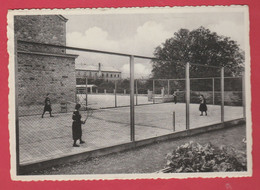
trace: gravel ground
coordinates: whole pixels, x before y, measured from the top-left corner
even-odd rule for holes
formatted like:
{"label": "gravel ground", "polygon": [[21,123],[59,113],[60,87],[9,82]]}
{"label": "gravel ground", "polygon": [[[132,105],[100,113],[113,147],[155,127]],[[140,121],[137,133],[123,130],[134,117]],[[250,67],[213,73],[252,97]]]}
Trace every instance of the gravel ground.
{"label": "gravel ground", "polygon": [[166,164],[166,154],[170,152],[178,146],[190,141],[197,142],[201,144],[211,143],[216,146],[228,145],[232,146],[238,150],[242,151],[246,151],[246,145],[242,141],[246,136],[246,129],[245,125],[241,125],[235,127],[202,134],[190,137],[175,140],[171,140],[153,144],[135,149],[121,152],[99,157],[93,158],[86,160],[61,165],[47,169],[33,172],[28,175],[45,175],[68,174],[115,174],[138,173],[152,173],[160,170],[164,168]]}

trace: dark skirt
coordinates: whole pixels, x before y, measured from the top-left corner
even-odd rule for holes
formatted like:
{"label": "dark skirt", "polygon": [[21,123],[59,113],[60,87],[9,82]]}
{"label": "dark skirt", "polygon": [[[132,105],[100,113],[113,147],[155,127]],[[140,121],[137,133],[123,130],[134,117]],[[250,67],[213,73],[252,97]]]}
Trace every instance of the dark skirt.
{"label": "dark skirt", "polygon": [[207,105],[205,104],[200,104],[199,111],[204,112],[202,111],[207,111]]}
{"label": "dark skirt", "polygon": [[51,112],[52,110],[51,106],[46,104],[44,107],[44,112],[47,111]]}
{"label": "dark skirt", "polygon": [[82,131],[81,122],[79,122],[73,121],[72,126],[72,132],[73,140],[77,140],[81,138],[82,134]]}

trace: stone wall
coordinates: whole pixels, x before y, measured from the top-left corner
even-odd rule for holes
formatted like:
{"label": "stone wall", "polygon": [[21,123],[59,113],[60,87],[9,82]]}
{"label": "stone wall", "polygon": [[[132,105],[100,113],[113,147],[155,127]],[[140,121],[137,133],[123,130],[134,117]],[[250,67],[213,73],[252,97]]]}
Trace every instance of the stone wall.
{"label": "stone wall", "polygon": [[76,81],[75,72],[75,59],[77,55],[66,54],[65,48],[58,48],[39,44],[37,45],[31,42],[59,45],[66,46],[66,23],[67,19],[58,15],[36,15],[34,16],[15,16],[15,20],[14,24],[16,39],[21,40],[17,42],[18,80],[18,100],[19,106],[27,106],[43,104],[47,93],[50,93],[51,103],[59,103],[64,100],[74,102],[75,100]]}
{"label": "stone wall", "polygon": [[18,40],[30,41],[35,42],[51,44],[60,45],[66,45],[66,21],[68,20],[58,15],[22,15],[20,16],[15,16],[14,21],[14,26],[15,34]]}
{"label": "stone wall", "polygon": [[38,104],[43,104],[47,93],[50,93],[51,103],[59,103],[63,100],[74,102],[75,100],[75,89],[76,85],[75,74],[75,58],[71,57],[60,57],[30,54],[18,53],[18,81],[19,93],[18,97],[19,101],[19,105],[23,106],[26,105],[26,106]]}

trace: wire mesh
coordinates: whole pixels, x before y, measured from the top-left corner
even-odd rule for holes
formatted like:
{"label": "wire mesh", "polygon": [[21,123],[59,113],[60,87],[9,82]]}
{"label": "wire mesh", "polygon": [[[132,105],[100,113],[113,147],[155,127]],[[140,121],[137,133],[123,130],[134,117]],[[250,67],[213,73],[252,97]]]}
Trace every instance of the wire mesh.
{"label": "wire mesh", "polygon": [[[130,125],[131,121],[130,112],[130,93],[134,91],[134,123],[136,140],[145,139],[181,131],[186,129],[187,110],[186,83],[185,79],[155,79],[151,70],[143,79],[140,74],[135,77],[134,89],[130,89],[129,57],[125,59],[116,60],[124,64],[124,68],[118,64],[116,68],[106,69],[107,60],[112,61],[118,59],[107,55],[100,57],[93,53],[89,53],[61,48],[38,44],[34,50],[32,44],[18,44],[18,84],[18,104],[19,134],[20,164],[25,164],[45,160],[76,153],[115,145],[130,142]],[[191,128],[208,124],[219,122],[220,100],[220,78],[203,79],[191,79],[190,83],[191,89],[190,96],[191,102],[190,106]],[[231,79],[225,79],[225,105],[230,107],[224,108],[229,112],[236,113],[234,106],[241,108],[241,79]],[[87,142],[80,145],[80,149],[72,148],[72,117],[76,103],[81,105],[80,113],[85,124],[82,124],[82,139]],[[199,97],[203,93],[209,106],[209,114],[208,121],[203,118],[199,119]],[[149,63],[138,63],[134,64],[151,64]],[[191,69],[191,73],[198,70]],[[198,72],[202,73],[203,69]]]}
{"label": "wire mesh", "polygon": [[136,79],[135,82],[135,105],[142,105],[153,104],[153,96],[154,98],[153,91],[153,80],[151,79]]}
{"label": "wire mesh", "polygon": [[240,76],[238,77],[226,77],[224,80],[224,103],[227,114],[226,112],[225,117],[225,121],[226,121],[230,120],[235,119],[229,116],[235,115],[239,118],[243,118],[243,101],[242,82],[242,77]]}
{"label": "wire mesh", "polygon": [[[30,52],[34,50],[28,48],[32,47],[32,43],[28,46],[20,45],[18,53],[18,92],[19,146],[20,165],[46,160],[78,153],[92,149],[101,148],[123,143],[130,142],[129,124],[130,125],[129,107],[116,110],[115,107],[122,105],[130,105],[129,100],[124,98],[130,93],[128,76],[121,77],[122,73],[113,68],[106,66],[103,58],[94,61],[90,59],[94,57],[89,55],[89,53],[83,53],[79,51],[64,50],[59,52],[59,48],[50,54],[45,54],[49,47],[48,46],[39,44],[36,50],[42,52]],[[82,123],[79,137],[76,142],[81,147],[77,148],[73,147],[73,118],[72,116],[75,112],[75,106],[78,104],[82,105],[79,111]],[[118,120],[118,115],[122,115],[121,120]],[[87,66],[93,62],[91,69]],[[27,49],[29,53],[21,52]],[[86,142],[80,145],[81,140]],[[110,56],[105,56],[108,60]],[[127,63],[127,59],[122,60]]]}

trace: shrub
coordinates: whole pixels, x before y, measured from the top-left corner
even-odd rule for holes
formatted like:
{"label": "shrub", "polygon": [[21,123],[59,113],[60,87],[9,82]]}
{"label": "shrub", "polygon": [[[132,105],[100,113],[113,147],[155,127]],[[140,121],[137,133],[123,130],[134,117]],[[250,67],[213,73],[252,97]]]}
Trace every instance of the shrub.
{"label": "shrub", "polygon": [[217,172],[240,171],[247,171],[246,159],[246,155],[244,152],[236,150],[230,146],[223,146],[219,148],[210,144],[210,143],[203,146],[198,143],[191,142],[180,146],[175,150],[171,153],[167,154],[167,167],[171,168],[170,172],[174,173],[189,172]]}

